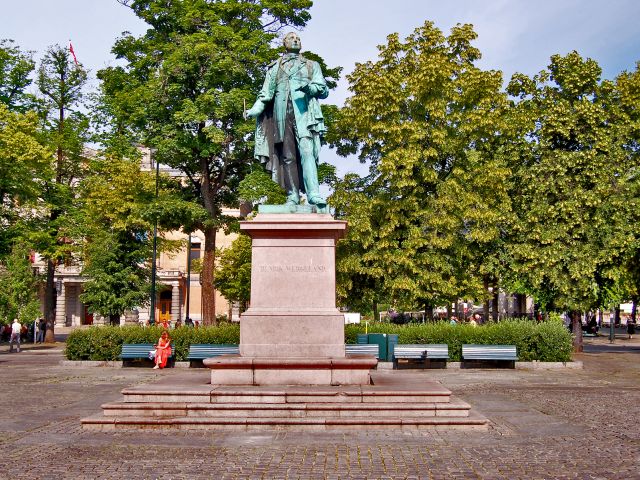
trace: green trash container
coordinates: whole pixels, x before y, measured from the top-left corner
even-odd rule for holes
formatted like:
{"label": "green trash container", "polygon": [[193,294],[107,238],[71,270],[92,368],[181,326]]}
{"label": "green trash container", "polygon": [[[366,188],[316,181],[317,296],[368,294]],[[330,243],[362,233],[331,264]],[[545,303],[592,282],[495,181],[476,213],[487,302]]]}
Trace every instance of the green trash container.
{"label": "green trash container", "polygon": [[388,334],[387,337],[387,361],[393,361],[394,356],[394,349],[395,347],[398,343],[398,334]]}
{"label": "green trash container", "polygon": [[378,359],[382,361],[387,361],[387,352],[388,348],[387,343],[387,334],[377,333],[373,333],[368,335],[368,344],[378,344],[379,352]]}
{"label": "green trash container", "polygon": [[368,338],[368,334],[357,334],[357,344],[361,345],[364,344],[366,344],[365,345],[369,343]]}

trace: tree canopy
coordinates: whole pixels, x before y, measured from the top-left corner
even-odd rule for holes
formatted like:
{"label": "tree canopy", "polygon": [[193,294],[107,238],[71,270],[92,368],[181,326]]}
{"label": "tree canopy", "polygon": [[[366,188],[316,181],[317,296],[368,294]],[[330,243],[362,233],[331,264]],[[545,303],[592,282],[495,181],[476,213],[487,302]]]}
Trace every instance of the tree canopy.
{"label": "tree canopy", "polygon": [[331,140],[341,154],[358,153],[360,160],[370,164],[370,175],[364,179],[350,177],[339,183],[330,201],[338,214],[349,220],[350,228],[347,239],[342,243],[339,270],[358,281],[346,284],[345,294],[350,290],[359,298],[363,294],[356,284],[367,285],[401,303],[421,303],[433,306],[465,296],[481,296],[482,246],[490,244],[500,235],[500,227],[510,207],[505,182],[509,173],[497,148],[506,99],[501,89],[501,72],[483,71],[474,65],[481,53],[471,43],[477,37],[470,25],[457,25],[447,37],[429,21],[402,41],[397,34],[389,35],[386,44],[379,47],[379,59],[358,65],[348,78],[353,94],[339,113]]}
{"label": "tree canopy", "polygon": [[250,170],[253,154],[252,144],[248,141],[254,129],[254,124],[243,119],[244,103],[253,99],[260,86],[265,66],[275,59],[279,51],[272,43],[284,27],[302,27],[309,18],[310,0],[244,1],[213,2],[202,0],[169,3],[159,0],[121,0],[151,27],[140,37],[126,34],[116,41],[112,51],[125,66],[111,67],[99,72],[104,94],[116,119],[114,124],[140,142],[154,149],[156,161],[178,169],[185,175],[193,198],[207,211],[207,217],[191,227],[201,229],[205,234],[205,252],[203,262],[203,313],[205,323],[215,323],[215,297],[213,287],[216,231],[237,221],[222,214],[222,207],[238,205],[238,184]]}

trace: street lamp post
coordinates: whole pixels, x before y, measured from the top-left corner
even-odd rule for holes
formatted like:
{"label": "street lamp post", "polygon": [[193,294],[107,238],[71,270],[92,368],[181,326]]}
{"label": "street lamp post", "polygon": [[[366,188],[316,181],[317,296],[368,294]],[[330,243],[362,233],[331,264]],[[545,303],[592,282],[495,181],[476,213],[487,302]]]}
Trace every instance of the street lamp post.
{"label": "street lamp post", "polygon": [[[157,228],[158,224],[157,213],[156,214],[154,224],[153,242],[152,265],[152,269],[151,274],[152,278],[151,293],[150,320],[149,321],[150,325],[155,325],[156,293],[156,267],[157,245]],[[159,182],[159,163],[157,160],[156,163],[155,195],[156,203],[158,198]]]}
{"label": "street lamp post", "polygon": [[191,238],[191,233],[189,233],[188,243],[187,248],[187,274],[186,299],[186,303],[185,322],[189,318],[190,298],[190,286],[191,280],[190,282],[191,270],[191,245],[192,247]]}

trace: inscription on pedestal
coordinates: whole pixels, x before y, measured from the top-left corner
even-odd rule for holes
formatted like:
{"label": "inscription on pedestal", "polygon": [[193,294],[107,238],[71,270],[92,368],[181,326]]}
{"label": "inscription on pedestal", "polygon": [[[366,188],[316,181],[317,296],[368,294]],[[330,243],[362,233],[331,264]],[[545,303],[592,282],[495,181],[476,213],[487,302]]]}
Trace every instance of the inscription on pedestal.
{"label": "inscription on pedestal", "polygon": [[327,267],[324,265],[258,265],[257,268],[262,273],[274,272],[275,273],[281,272],[286,273],[323,273],[327,272]]}

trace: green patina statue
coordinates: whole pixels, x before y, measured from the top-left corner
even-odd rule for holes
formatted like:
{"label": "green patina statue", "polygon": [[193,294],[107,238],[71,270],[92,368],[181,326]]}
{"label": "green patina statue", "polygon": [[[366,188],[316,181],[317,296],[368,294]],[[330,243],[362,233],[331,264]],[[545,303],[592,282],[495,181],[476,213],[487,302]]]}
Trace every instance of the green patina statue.
{"label": "green patina statue", "polygon": [[285,189],[287,196],[286,205],[294,206],[300,204],[300,194],[305,191],[308,204],[321,208],[326,207],[326,200],[320,195],[317,171],[320,147],[320,139],[326,130],[318,99],[325,99],[328,95],[328,88],[319,64],[300,55],[301,43],[299,36],[291,31],[284,38],[285,54],[269,66],[263,86],[254,105],[244,113],[248,117],[256,118],[255,157],[265,164],[273,179]]}

